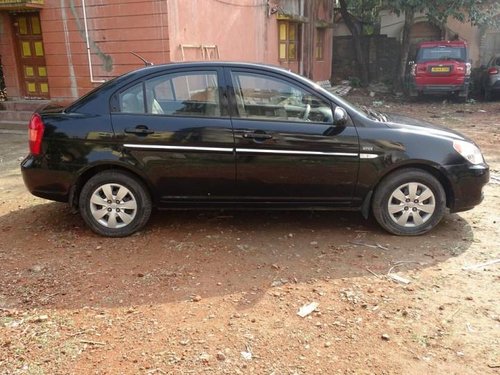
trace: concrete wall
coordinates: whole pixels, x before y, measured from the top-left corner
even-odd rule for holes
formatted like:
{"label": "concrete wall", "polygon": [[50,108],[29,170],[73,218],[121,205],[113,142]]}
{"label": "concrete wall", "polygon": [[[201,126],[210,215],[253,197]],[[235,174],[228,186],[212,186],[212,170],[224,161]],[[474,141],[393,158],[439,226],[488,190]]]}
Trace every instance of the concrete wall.
{"label": "concrete wall", "polygon": [[[371,81],[392,81],[396,75],[397,67],[400,51],[400,42],[395,38],[390,38],[380,35],[363,37],[362,44],[365,54],[368,60],[369,76]],[[355,52],[352,46],[352,36],[334,37],[335,52],[333,56],[333,80],[347,79],[351,77],[359,77],[359,72],[355,56]]]}
{"label": "concrete wall", "polygon": [[462,23],[455,19],[450,18],[447,23],[446,28],[446,34],[447,38],[453,38],[454,34],[458,34],[460,39],[467,41],[469,49],[469,56],[472,61],[473,67],[480,67],[480,55],[481,37],[480,32],[478,27],[474,26],[470,23]]}

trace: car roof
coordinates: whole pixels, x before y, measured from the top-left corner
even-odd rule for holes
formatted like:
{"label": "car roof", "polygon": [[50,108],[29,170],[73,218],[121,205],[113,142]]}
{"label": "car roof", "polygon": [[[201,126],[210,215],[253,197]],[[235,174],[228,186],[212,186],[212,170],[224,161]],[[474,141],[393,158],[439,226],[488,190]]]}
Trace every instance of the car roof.
{"label": "car roof", "polygon": [[124,74],[123,76],[140,72],[144,72],[148,71],[153,74],[156,71],[164,70],[166,68],[170,69],[181,68],[199,68],[208,67],[206,68],[215,67],[230,67],[251,68],[255,68],[271,70],[283,72],[285,71],[289,72],[289,69],[280,66],[268,64],[264,64],[251,62],[231,61],[224,61],[215,60],[211,61],[199,61],[177,62],[171,62],[163,64],[153,65],[145,67],[140,68]]}

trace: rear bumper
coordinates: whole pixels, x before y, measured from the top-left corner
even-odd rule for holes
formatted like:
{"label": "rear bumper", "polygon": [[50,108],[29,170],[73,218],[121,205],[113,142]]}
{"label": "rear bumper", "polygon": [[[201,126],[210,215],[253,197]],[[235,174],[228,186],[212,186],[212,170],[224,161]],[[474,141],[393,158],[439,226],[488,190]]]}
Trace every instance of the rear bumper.
{"label": "rear bumper", "polygon": [[489,167],[485,164],[474,165],[470,164],[446,166],[445,169],[452,187],[453,192],[450,203],[450,212],[459,212],[469,210],[481,203],[484,197],[483,188],[489,181]]}
{"label": "rear bumper", "polygon": [[451,84],[447,85],[439,84],[421,84],[413,80],[410,84],[410,89],[415,92],[425,94],[437,94],[435,95],[443,94],[456,93],[463,94],[467,94],[469,86],[469,80],[468,78],[461,84]]}
{"label": "rear bumper", "polygon": [[70,190],[72,184],[73,178],[72,174],[67,171],[49,169],[43,166],[44,161],[43,160],[32,155],[28,155],[21,163],[21,171],[24,183],[30,193],[38,197],[50,200],[62,202],[68,202]]}

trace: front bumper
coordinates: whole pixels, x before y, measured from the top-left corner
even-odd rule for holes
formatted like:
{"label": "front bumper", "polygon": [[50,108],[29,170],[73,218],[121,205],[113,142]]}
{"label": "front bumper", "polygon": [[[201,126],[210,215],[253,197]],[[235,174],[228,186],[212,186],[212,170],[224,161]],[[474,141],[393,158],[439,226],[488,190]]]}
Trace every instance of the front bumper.
{"label": "front bumper", "polygon": [[473,164],[465,164],[461,165],[446,166],[445,168],[453,191],[449,204],[451,213],[465,211],[466,211],[481,203],[484,197],[483,188],[489,181],[489,168],[487,164],[471,165]]}

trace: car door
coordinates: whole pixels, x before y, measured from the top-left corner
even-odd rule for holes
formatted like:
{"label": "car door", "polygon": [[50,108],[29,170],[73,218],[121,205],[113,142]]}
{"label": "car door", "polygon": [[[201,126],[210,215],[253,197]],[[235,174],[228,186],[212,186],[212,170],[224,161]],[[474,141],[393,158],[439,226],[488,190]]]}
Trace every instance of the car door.
{"label": "car door", "polygon": [[246,200],[266,202],[291,202],[308,205],[315,202],[330,203],[334,205],[349,205],[356,185],[359,163],[359,143],[356,130],[352,123],[341,125],[334,124],[333,117],[334,104],[321,94],[285,73],[265,72],[250,69],[228,68],[226,72],[226,80],[231,83],[232,115],[236,151],[237,193]]}
{"label": "car door", "polygon": [[202,202],[212,202],[234,195],[235,175],[234,139],[225,101],[221,71],[216,68],[199,70],[185,70],[167,71],[135,82],[116,93],[112,100],[112,122],[116,137],[123,146],[124,158],[144,171],[152,185],[160,203],[196,200]]}

